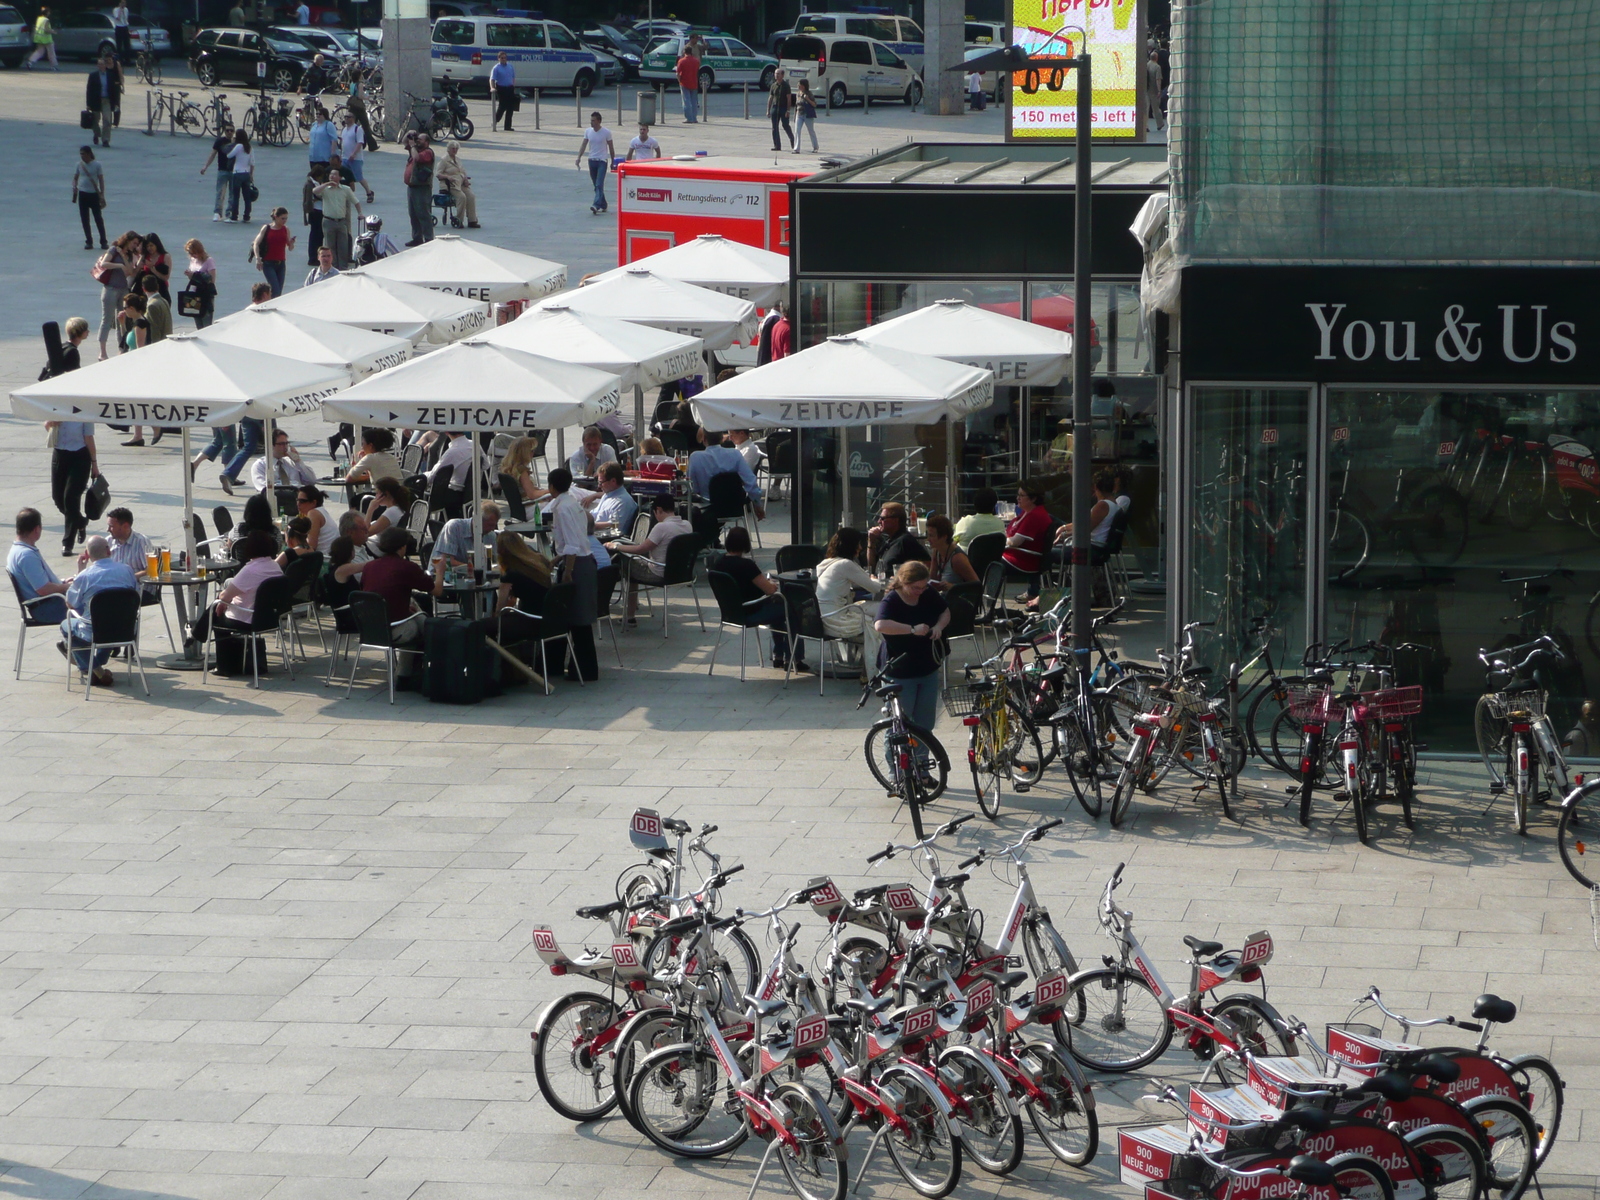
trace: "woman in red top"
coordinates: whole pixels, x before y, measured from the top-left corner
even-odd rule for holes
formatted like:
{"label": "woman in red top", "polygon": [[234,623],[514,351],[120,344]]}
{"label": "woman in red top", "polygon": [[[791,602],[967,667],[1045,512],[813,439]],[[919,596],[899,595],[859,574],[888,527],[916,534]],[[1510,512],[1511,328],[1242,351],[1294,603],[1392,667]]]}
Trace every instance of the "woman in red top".
{"label": "woman in red top", "polygon": [[288,210],[280,205],[273,210],[270,222],[259,231],[252,248],[252,255],[257,267],[264,275],[271,288],[271,293],[274,298],[281,296],[285,283],[287,253],[295,247],[296,239],[288,227]]}
{"label": "woman in red top", "polygon": [[1027,577],[1026,598],[1031,600],[1039,594],[1043,557],[1050,547],[1049,530],[1051,519],[1043,504],[1043,490],[1031,483],[1023,482],[1018,485],[1017,500],[1017,515],[1005,525],[1006,545],[1003,558],[1010,568]]}

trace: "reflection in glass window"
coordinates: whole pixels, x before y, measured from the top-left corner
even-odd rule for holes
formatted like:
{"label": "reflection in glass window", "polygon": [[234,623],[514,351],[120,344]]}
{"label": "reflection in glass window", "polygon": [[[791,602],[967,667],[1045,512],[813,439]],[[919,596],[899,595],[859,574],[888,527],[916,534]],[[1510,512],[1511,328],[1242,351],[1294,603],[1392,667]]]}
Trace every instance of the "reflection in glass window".
{"label": "reflection in glass window", "polygon": [[469,45],[473,42],[475,27],[474,22],[465,20],[440,20],[435,23],[433,30],[433,41],[440,43],[454,45]]}
{"label": "reflection in glass window", "polygon": [[574,37],[564,26],[557,23],[552,23],[548,26],[550,46],[557,49],[578,49],[577,43]]}
{"label": "reflection in glass window", "polygon": [[526,25],[507,23],[492,23],[487,26],[487,46],[494,48],[542,48],[545,43],[543,26],[537,25]]}

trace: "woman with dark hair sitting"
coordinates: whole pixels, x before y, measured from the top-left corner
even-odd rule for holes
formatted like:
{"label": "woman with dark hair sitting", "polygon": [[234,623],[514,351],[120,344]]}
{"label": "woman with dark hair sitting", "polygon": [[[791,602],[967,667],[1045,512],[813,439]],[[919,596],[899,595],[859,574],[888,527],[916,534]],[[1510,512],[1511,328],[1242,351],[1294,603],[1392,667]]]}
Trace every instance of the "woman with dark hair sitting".
{"label": "woman with dark hair sitting", "polygon": [[307,518],[310,525],[307,541],[310,547],[325,554],[337,535],[337,523],[326,506],[327,495],[313,485],[304,484],[297,488],[296,503],[299,516]]}
{"label": "woman with dark hair sitting", "polygon": [[[746,610],[772,629],[772,664],[775,669],[789,670],[789,640],[786,634],[786,611],[776,582],[767,576],[750,557],[752,545],[748,531],[742,527],[734,526],[724,536],[725,553],[711,569],[730,575],[740,587],[741,599],[746,602],[763,601],[760,605]],[[807,671],[810,667],[803,661],[803,644],[795,648],[793,670],[797,672]]]}
{"label": "woman with dark hair sitting", "polygon": [[360,456],[351,466],[345,477],[347,481],[356,483],[369,482],[387,477],[399,477],[402,473],[401,466],[392,453],[396,440],[393,431],[384,427],[363,428],[359,448]]}
{"label": "woman with dark hair sitting", "polygon": [[292,561],[313,553],[314,549],[310,542],[311,521],[305,517],[295,517],[289,521],[286,530],[286,546],[275,558],[281,568],[287,568]]}
{"label": "woman with dark hair sitting", "polygon": [[240,556],[243,543],[250,535],[259,533],[268,538],[271,543],[270,554],[276,555],[279,547],[278,531],[273,517],[271,505],[266,496],[256,492],[246,499],[241,519],[231,532],[230,556],[240,562],[247,561]]}
{"label": "woman with dark hair sitting", "polygon": [[360,578],[365,562],[355,562],[355,545],[352,539],[341,535],[334,540],[324,563],[321,581],[321,594],[323,602],[331,608],[342,608],[347,605],[350,593],[360,589]]}
{"label": "woman with dark hair sitting", "polygon": [[374,486],[374,495],[369,503],[367,514],[372,536],[380,534],[388,528],[401,526],[414,498],[407,487],[396,477],[385,476],[378,479]]}
{"label": "woman with dark hair sitting", "polygon": [[283,571],[276,560],[277,542],[263,532],[250,532],[236,542],[233,549],[233,557],[244,565],[225,585],[215,605],[202,614],[194,629],[193,640],[201,643],[208,638],[211,622],[215,622],[219,630],[247,630],[252,622],[257,589],[264,580],[282,576]]}
{"label": "woman with dark hair sitting", "polygon": [[825,630],[831,635],[861,643],[863,658],[863,678],[870,678],[875,669],[881,640],[874,627],[874,613],[869,613],[865,604],[855,600],[855,593],[859,589],[875,599],[883,594],[884,586],[869,575],[860,560],[865,548],[865,538],[860,530],[844,526],[836,531],[827,545],[825,556],[817,570],[816,593]]}

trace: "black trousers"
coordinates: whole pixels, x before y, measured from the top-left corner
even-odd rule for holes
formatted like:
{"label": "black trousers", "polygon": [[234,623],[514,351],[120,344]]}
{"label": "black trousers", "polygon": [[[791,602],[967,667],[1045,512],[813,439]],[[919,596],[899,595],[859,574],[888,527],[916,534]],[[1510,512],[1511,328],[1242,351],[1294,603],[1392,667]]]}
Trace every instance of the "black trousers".
{"label": "black trousers", "polygon": [[308,240],[308,265],[315,266],[317,262],[317,251],[323,243],[323,232],[322,228],[323,214],[320,210],[312,209],[310,216],[310,220]]}
{"label": "black trousers", "polygon": [[56,508],[67,518],[63,547],[70,549],[76,534],[88,524],[82,508],[83,497],[90,479],[91,456],[87,447],[76,450],[54,450],[52,458],[52,498]]}
{"label": "black trousers", "polygon": [[98,235],[99,241],[102,246],[106,244],[107,240],[99,192],[80,192],[78,194],[78,204],[81,222],[86,243],[92,240],[90,221],[92,216]]}
{"label": "black trousers", "polygon": [[779,134],[780,124],[783,131],[788,137],[791,149],[794,144],[794,135],[791,127],[789,111],[785,109],[780,112],[775,109],[770,115],[774,150],[779,150],[783,148]]}
{"label": "black trousers", "polygon": [[512,131],[512,120],[515,109],[511,106],[515,103],[513,99],[514,92],[510,89],[496,89],[491,127],[492,129],[504,118],[506,131]]}

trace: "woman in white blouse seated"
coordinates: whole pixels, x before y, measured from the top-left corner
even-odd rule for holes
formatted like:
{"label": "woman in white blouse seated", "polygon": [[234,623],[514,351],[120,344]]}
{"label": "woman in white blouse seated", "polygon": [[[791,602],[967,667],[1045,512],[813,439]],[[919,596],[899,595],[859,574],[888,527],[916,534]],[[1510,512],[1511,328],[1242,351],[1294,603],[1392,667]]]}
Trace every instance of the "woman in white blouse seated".
{"label": "woman in white blouse seated", "polygon": [[865,591],[874,599],[881,597],[885,586],[871,577],[859,560],[865,545],[864,535],[854,528],[844,527],[837,530],[828,543],[826,555],[817,568],[816,593],[824,627],[830,635],[860,642],[862,648],[863,678],[870,678],[875,669],[882,638],[875,628],[876,606],[869,610],[866,602],[858,602],[854,596],[857,589]]}
{"label": "woman in white blouse seated", "polygon": [[374,494],[366,513],[374,537],[388,528],[401,526],[412,502],[411,493],[398,478],[386,477],[377,480],[374,486]]}

